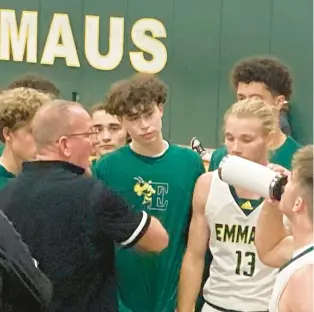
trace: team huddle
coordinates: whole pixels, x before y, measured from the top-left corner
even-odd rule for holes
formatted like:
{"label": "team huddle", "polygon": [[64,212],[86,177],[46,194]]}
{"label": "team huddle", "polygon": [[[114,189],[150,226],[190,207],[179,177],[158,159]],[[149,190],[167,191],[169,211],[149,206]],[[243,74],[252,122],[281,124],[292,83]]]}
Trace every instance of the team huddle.
{"label": "team huddle", "polygon": [[[154,75],[138,74],[113,84],[102,101],[88,112],[78,103],[62,100],[54,86],[46,90],[20,83],[14,84],[0,93],[0,115],[1,139],[4,144],[0,164],[1,208],[29,247],[32,257],[38,261],[38,267],[50,280],[54,290],[48,311],[61,312],[95,311],[144,312],[219,312],[313,312],[313,145],[303,147],[291,137],[291,131],[287,118],[292,90],[292,79],[286,66],[275,58],[249,58],[236,64],[231,73],[231,79],[238,98],[225,113],[223,123],[224,145],[211,153],[208,172],[199,154],[191,149],[173,144],[164,139],[162,132],[162,117],[168,97],[168,87]],[[280,202],[223,182],[218,173],[221,160],[230,153],[270,168],[288,179]]]}

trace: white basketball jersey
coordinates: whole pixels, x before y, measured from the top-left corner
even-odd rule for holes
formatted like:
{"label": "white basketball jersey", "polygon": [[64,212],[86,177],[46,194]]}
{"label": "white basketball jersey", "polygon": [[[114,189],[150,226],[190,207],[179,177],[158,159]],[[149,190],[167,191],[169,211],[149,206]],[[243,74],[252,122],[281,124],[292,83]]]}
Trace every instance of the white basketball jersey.
{"label": "white basketball jersey", "polygon": [[252,208],[250,214],[246,215],[242,209],[238,206],[231,193],[228,184],[220,180],[217,169],[213,174],[210,190],[206,205],[205,212],[210,228],[210,241],[209,245],[213,258],[210,268],[210,275],[204,286],[203,294],[206,301],[220,307],[227,309],[243,311],[267,311],[276,275],[277,269],[273,269],[262,264],[258,257],[254,241],[255,229],[262,205],[254,209]]}
{"label": "white basketball jersey", "polygon": [[281,268],[276,278],[276,281],[274,286],[272,295],[269,307],[269,312],[279,312],[279,302],[282,294],[289,280],[293,274],[304,266],[308,264],[314,264],[314,252],[313,250],[314,248],[312,244],[306,246],[300,250],[296,251],[293,256],[293,257],[285,266]]}

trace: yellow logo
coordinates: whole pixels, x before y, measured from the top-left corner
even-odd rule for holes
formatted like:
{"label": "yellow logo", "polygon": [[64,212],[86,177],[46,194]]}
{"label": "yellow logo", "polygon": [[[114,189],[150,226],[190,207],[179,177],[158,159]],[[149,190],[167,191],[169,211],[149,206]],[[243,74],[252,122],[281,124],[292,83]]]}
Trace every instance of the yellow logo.
{"label": "yellow logo", "polygon": [[137,195],[138,196],[143,196],[143,200],[142,204],[150,204],[152,201],[152,195],[156,193],[156,192],[152,186],[151,183],[153,182],[151,181],[146,182],[140,177],[136,178],[134,178],[137,182],[134,187],[134,191]]}
{"label": "yellow logo", "polygon": [[253,208],[250,202],[251,201],[247,201],[241,205],[241,209],[248,210],[253,210]]}

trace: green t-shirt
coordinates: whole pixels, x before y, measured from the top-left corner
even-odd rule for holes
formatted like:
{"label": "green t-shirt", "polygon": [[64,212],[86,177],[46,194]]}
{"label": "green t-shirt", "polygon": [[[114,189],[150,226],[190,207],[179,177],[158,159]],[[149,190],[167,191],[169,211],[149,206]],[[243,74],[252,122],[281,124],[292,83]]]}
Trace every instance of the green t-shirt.
{"label": "green t-shirt", "polygon": [[0,143],[0,157],[2,155],[4,147],[4,145],[1,141]]}
{"label": "green t-shirt", "polygon": [[[295,141],[292,137],[288,136],[284,144],[270,154],[270,159],[271,163],[277,164],[284,167],[289,170],[291,170],[292,157],[296,151],[302,147],[299,143]],[[209,171],[217,170],[221,161],[227,154],[227,149],[224,145],[215,150],[212,155],[210,162]]]}
{"label": "green t-shirt", "polygon": [[[200,155],[189,149],[170,144],[169,148],[163,155],[156,157],[148,157],[136,154],[128,145],[103,157],[97,163],[93,169],[94,175],[120,194],[129,202],[134,210],[144,210],[159,219],[169,234],[169,245],[161,254],[146,253],[133,249],[116,248],[116,264],[120,301],[120,312],[173,312],[176,307],[178,283],[182,260],[186,248],[188,227],[191,213],[192,196],[196,180],[205,171]],[[128,308],[123,310],[123,305]]]}
{"label": "green t-shirt", "polygon": [[0,190],[4,188],[11,180],[15,178],[15,177],[12,173],[7,171],[1,164],[0,167]]}

